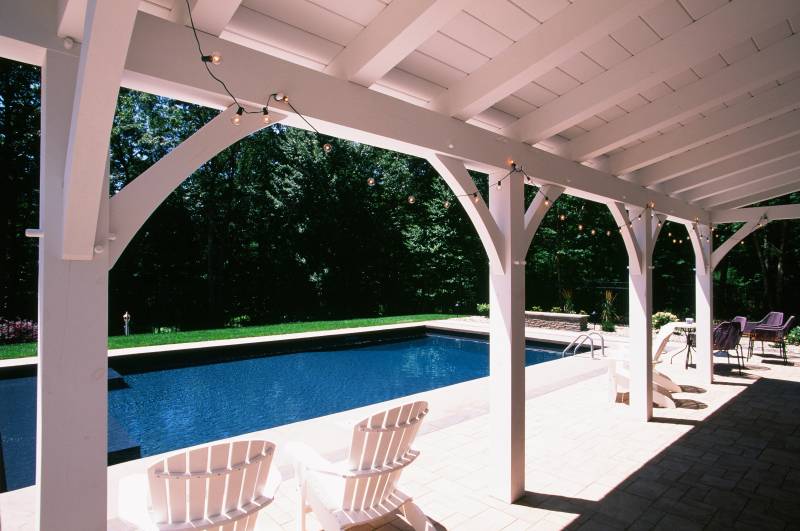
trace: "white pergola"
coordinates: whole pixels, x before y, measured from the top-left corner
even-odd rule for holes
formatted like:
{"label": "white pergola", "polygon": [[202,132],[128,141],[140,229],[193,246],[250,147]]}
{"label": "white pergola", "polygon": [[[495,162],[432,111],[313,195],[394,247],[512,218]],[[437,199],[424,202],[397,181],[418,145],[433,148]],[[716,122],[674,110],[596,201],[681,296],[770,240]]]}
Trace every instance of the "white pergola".
{"label": "white pergola", "polygon": [[[714,379],[711,346],[713,269],[734,245],[769,220],[799,218],[800,206],[746,207],[800,188],[800,3],[789,0],[189,0],[204,50],[221,52],[224,62],[212,67],[248,109],[260,110],[272,92],[283,92],[322,133],[426,158],[455,192],[481,238],[490,263],[490,351],[492,466],[497,471],[491,494],[509,503],[524,492],[524,260],[539,223],[561,193],[608,204],[629,255],[631,413],[643,421],[651,419],[651,266],[654,243],[664,219],[686,224],[696,255],[697,372],[702,383]],[[37,480],[39,529],[69,530],[106,529],[107,310],[108,272],[145,220],[178,184],[222,149],[264,126],[259,115],[245,115],[237,128],[229,120],[237,108],[200,62],[183,0],[1,0],[0,5],[0,55],[42,67],[41,186],[40,227],[28,233],[40,237]],[[108,197],[108,147],[118,90],[122,86],[226,110],[113,197]],[[520,173],[473,201],[476,188],[467,169],[489,173],[491,183],[507,174],[510,159],[527,171],[541,189],[526,210]],[[745,222],[732,238],[713,250],[711,224]],[[273,122],[308,127],[285,103],[270,102]]]}

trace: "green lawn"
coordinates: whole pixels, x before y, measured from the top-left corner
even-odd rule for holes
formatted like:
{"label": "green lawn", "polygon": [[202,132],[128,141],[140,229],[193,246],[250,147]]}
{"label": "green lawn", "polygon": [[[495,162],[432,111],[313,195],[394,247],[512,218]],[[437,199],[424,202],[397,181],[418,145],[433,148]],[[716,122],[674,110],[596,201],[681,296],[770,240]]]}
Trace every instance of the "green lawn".
{"label": "green lawn", "polygon": [[[353,319],[349,320],[302,322],[234,328],[228,328],[157,334],[135,334],[128,336],[109,336],[109,349],[114,349],[226,339],[284,334],[338,329],[414,322],[438,319],[446,319],[455,316],[444,314],[420,314],[415,315]],[[36,356],[36,343],[23,343],[11,345],[0,346],[0,359],[7,359]]]}

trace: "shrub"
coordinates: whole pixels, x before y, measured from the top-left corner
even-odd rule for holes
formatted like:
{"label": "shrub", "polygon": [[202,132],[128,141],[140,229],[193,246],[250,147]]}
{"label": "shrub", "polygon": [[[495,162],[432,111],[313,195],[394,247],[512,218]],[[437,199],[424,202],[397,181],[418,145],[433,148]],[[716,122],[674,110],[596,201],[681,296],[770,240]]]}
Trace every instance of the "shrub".
{"label": "shrub", "polygon": [[664,311],[658,312],[652,315],[652,327],[655,329],[659,329],[666,324],[672,322],[676,322],[679,320],[677,316],[669,312]]}
{"label": "shrub", "polygon": [[603,321],[601,324],[601,330],[607,332],[614,332],[615,330],[615,325],[613,321]]}
{"label": "shrub", "polygon": [[601,329],[604,331],[611,332],[615,331],[615,323],[618,317],[614,304],[616,296],[611,290],[605,290],[601,308]]}
{"label": "shrub", "polygon": [[179,332],[179,328],[174,326],[173,327],[167,326],[163,326],[165,327],[154,327],[153,329],[153,333],[156,334],[163,334],[174,333]]}
{"label": "shrub", "polygon": [[250,324],[251,320],[250,315],[237,315],[239,316],[234,316],[229,319],[226,324],[226,327],[235,328],[241,328]]}
{"label": "shrub", "polygon": [[552,313],[563,313],[563,311],[561,307],[557,306],[552,306],[549,311]]}
{"label": "shrub", "polygon": [[0,344],[5,344],[29,342],[36,341],[38,334],[38,326],[33,320],[7,320],[0,317]]}
{"label": "shrub", "polygon": [[542,312],[543,310],[541,306],[535,305],[531,307],[529,311],[536,312]]}
{"label": "shrub", "polygon": [[792,329],[787,336],[786,341],[789,344],[796,345],[800,345],[800,326],[799,326]]}
{"label": "shrub", "polygon": [[480,315],[489,315],[489,313],[490,307],[488,303],[478,303],[476,306],[477,313]]}
{"label": "shrub", "polygon": [[566,288],[561,290],[561,294],[563,301],[563,313],[574,313],[573,294],[572,289]]}

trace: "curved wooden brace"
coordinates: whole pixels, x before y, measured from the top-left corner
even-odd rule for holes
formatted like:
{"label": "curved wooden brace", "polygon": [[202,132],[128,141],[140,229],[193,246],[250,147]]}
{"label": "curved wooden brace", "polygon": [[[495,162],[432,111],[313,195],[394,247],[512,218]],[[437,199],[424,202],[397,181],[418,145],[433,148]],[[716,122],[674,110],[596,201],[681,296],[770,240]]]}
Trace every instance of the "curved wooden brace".
{"label": "curved wooden brace", "polygon": [[750,220],[732,235],[711,254],[711,271],[714,271],[723,258],[740,242],[747,236],[757,229],[761,219],[761,217]]}
{"label": "curved wooden brace", "polygon": [[711,252],[712,244],[708,241],[704,241],[708,237],[710,241],[711,233],[710,226],[704,224],[690,223],[685,223],[694,252],[696,264],[696,270],[701,270],[708,274],[712,272],[711,261]]}
{"label": "curved wooden brace", "polygon": [[[201,166],[224,149],[268,125],[263,123],[261,114],[246,114],[242,116],[240,125],[234,126],[230,121],[236,110],[236,106],[231,106],[210,121],[131,182],[110,199],[109,246],[109,268],[112,268],[133,237],[161,203],[187,178]],[[287,115],[271,112],[272,124],[285,119]]]}
{"label": "curved wooden brace", "polygon": [[616,224],[621,227],[620,232],[628,254],[630,273],[636,275],[641,275],[643,271],[642,265],[644,260],[643,251],[636,238],[631,227],[629,226],[630,220],[624,204],[619,202],[615,202],[607,205]]}
{"label": "curved wooden brace", "polygon": [[462,160],[435,153],[426,158],[429,162],[442,177],[457,197],[467,214],[478,234],[492,265],[504,271],[502,256],[503,236],[488,207],[479,193],[477,204],[472,198],[471,194],[477,189]]}
{"label": "curved wooden brace", "polygon": [[[523,247],[517,255],[522,257],[526,256],[532,241],[544,217],[547,213],[552,205],[560,196],[564,192],[565,188],[554,185],[543,185],[537,193],[533,200],[526,210],[524,218],[524,239],[520,242]],[[549,201],[549,205],[544,203]]]}

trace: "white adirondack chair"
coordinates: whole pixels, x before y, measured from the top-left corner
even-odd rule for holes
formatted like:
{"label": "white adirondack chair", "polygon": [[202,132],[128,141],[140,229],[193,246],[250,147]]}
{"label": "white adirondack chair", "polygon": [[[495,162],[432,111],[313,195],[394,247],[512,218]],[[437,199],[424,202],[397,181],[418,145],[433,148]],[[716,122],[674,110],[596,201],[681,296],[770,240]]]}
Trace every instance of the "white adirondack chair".
{"label": "white adirondack chair", "polygon": [[272,502],[281,478],[277,469],[270,469],[276,446],[272,442],[260,440],[250,440],[206,446],[172,455],[149,467],[146,474],[136,474],[122,479],[120,483],[118,512],[121,520],[144,530],[174,531],[191,530],[248,531],[254,529],[258,512]]}
{"label": "white adirondack chair", "polygon": [[348,459],[338,463],[332,463],[322,457],[306,444],[290,443],[286,449],[294,457],[299,494],[297,529],[305,531],[306,513],[312,510],[325,531],[340,530],[374,521],[399,512],[403,514],[415,530],[434,530],[433,526],[410,497],[397,488],[397,482],[404,468],[413,462],[420,453],[411,447],[421,423],[428,410],[427,402],[419,401],[383,411],[361,421],[354,428]]}

